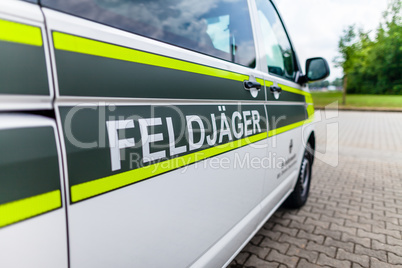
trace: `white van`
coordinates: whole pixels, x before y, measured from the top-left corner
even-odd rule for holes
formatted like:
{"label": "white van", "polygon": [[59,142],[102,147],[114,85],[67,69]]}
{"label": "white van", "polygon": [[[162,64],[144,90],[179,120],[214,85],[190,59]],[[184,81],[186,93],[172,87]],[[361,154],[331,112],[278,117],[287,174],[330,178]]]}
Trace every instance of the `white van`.
{"label": "white van", "polygon": [[310,81],[317,81],[330,75],[328,65],[322,57],[307,60],[305,76],[273,2],[266,0],[3,0],[0,4],[0,267],[222,267],[228,264],[283,202],[292,207],[302,207],[308,198],[315,144],[314,130],[311,124],[314,112],[312,99],[306,85]]}

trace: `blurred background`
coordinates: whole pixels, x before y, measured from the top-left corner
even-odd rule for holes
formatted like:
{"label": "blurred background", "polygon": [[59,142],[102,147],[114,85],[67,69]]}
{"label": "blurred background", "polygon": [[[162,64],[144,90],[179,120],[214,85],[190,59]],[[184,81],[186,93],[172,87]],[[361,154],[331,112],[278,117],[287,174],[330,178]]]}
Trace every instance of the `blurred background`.
{"label": "blurred background", "polygon": [[292,210],[282,207],[272,216],[233,261],[229,268],[306,267],[379,267],[402,267],[402,76],[402,43],[401,0],[275,0],[286,26],[301,64],[311,57],[324,57],[330,65],[331,73],[327,80],[309,84],[317,110],[315,116],[316,148],[309,199],[304,207],[298,210]]}
{"label": "blurred background", "polygon": [[286,25],[301,63],[305,62],[307,58],[323,56],[330,63],[331,75],[327,80],[309,84],[316,108],[321,108],[337,100],[340,109],[375,110],[402,110],[402,43],[401,0],[299,0],[296,5],[293,0],[276,0],[276,4]]}

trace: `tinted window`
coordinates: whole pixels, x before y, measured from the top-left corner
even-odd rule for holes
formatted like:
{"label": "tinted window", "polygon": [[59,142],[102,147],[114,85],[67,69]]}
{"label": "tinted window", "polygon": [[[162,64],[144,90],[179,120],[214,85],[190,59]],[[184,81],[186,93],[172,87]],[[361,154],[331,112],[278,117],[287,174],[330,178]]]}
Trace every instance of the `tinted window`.
{"label": "tinted window", "polygon": [[269,72],[283,77],[289,79],[294,80],[295,74],[296,73],[294,55],[293,51],[285,30],[277,13],[270,1],[266,0],[256,0],[259,20],[261,26],[267,63]]}
{"label": "tinted window", "polygon": [[136,0],[41,0],[42,5],[92,20],[155,39],[210,55],[247,66],[254,67],[255,63],[255,52],[247,1],[241,0]]}

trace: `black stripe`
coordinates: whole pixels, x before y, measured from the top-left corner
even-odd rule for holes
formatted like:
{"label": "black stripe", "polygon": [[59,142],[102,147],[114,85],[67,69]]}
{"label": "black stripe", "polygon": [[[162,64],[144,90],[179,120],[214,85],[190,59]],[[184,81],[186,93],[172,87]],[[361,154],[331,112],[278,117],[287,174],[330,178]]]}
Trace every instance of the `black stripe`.
{"label": "black stripe", "polygon": [[[104,107],[87,107],[75,113],[72,118],[71,129],[74,139],[71,139],[66,133],[66,129],[63,130],[67,155],[67,164],[70,186],[105,177],[152,164],[202,150],[210,147],[205,141],[203,146],[197,150],[188,150],[188,134],[185,121],[185,115],[196,115],[204,118],[202,120],[204,124],[206,136],[212,134],[212,126],[206,122],[211,121],[211,113],[215,114],[217,123],[218,136],[220,127],[220,117],[221,113],[218,109],[218,105],[182,105],[178,106],[123,106],[113,107],[112,111]],[[122,154],[121,169],[116,171],[112,171],[111,166],[111,160],[108,137],[106,129],[106,123],[104,118],[111,120],[134,119],[134,128],[127,129],[119,131],[120,139],[125,138],[134,138],[136,146],[121,150]],[[157,133],[162,133],[164,137],[162,141],[151,144],[151,152],[158,151],[166,151],[166,158],[153,162],[142,163],[143,156],[139,123],[137,118],[162,118],[162,126],[149,127],[150,134]],[[241,107],[234,105],[225,105],[225,114],[228,118],[229,124],[231,127],[231,117],[234,111],[244,111],[257,110],[261,118],[261,132],[267,132],[264,105],[242,105]],[[170,156],[169,142],[167,130],[166,117],[171,117],[176,137],[176,147],[187,146],[187,151],[178,155]],[[73,107],[60,107],[61,124],[64,128],[66,118]],[[92,148],[85,149],[74,141],[75,139],[83,143],[95,142],[98,144]],[[140,161],[130,163],[130,155],[137,157]],[[226,135],[220,144],[231,142]],[[194,137],[195,142],[199,140],[199,133],[195,132]],[[106,133],[101,137],[99,133]],[[232,135],[233,140],[237,139]],[[180,138],[180,131],[182,135]]]}
{"label": "black stripe", "polygon": [[55,49],[60,95],[65,96],[117,97],[140,98],[196,99],[240,100],[253,101],[257,100],[261,101],[265,98],[263,90],[258,94],[257,98],[253,98],[249,92],[244,89],[242,81],[237,81],[177,70],[131,62],[96,56],[60,50]]}
{"label": "black stripe", "polygon": [[44,50],[43,46],[41,47],[22,44],[10,42],[0,41],[0,94],[14,94],[21,95],[19,94],[40,95],[49,95],[49,87]]}
{"label": "black stripe", "polygon": [[274,101],[279,102],[283,101],[294,102],[305,102],[305,98],[304,95],[294,93],[283,90],[280,94],[280,95],[279,99],[275,99],[273,93],[271,93],[269,87],[267,89],[267,100],[270,101]]}
{"label": "black stripe", "polygon": [[267,110],[269,121],[269,130],[271,130],[286,126],[307,119],[307,115],[306,110],[304,105],[268,105]]}
{"label": "black stripe", "polygon": [[54,132],[51,127],[39,127],[35,128],[24,128],[0,130],[0,204],[6,203],[48,192],[60,189],[59,166]]}

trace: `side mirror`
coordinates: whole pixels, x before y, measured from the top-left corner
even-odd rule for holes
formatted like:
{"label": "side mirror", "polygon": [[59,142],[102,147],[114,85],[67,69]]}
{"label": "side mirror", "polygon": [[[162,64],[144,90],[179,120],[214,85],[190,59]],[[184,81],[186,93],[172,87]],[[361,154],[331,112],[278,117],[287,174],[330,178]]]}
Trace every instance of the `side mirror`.
{"label": "side mirror", "polygon": [[306,64],[306,74],[307,82],[311,82],[321,80],[326,78],[329,76],[330,72],[329,66],[327,62],[324,58],[316,57],[318,58],[313,58],[307,59]]}

